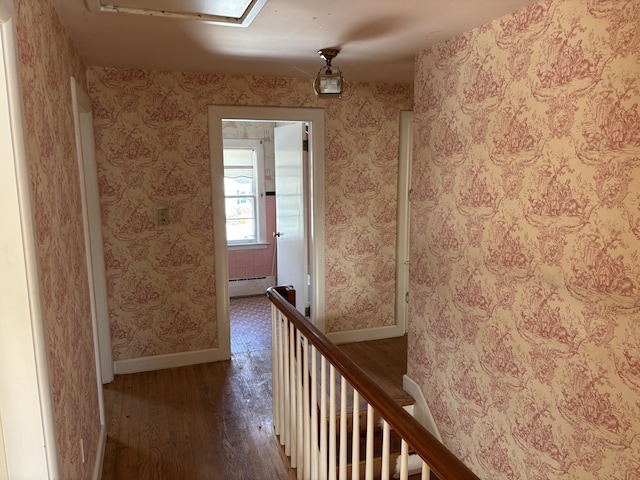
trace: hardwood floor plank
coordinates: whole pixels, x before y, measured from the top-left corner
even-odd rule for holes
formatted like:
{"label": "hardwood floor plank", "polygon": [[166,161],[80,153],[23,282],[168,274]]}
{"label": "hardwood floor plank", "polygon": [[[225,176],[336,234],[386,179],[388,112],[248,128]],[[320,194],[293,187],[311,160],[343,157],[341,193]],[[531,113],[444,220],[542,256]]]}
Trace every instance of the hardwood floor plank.
{"label": "hardwood floor plank", "polygon": [[402,385],[403,377],[407,370],[407,339],[405,335],[401,337],[339,345],[340,349],[344,352],[367,373],[378,381],[391,396],[402,405],[413,404],[413,398],[405,392]]}
{"label": "hardwood floor plank", "polygon": [[140,471],[140,477],[154,479],[161,478],[164,470],[163,465],[164,457],[163,450],[170,440],[168,420],[162,413],[162,410],[157,400],[165,395],[166,384],[163,375],[156,372],[152,372],[147,378],[154,390],[153,392],[148,392],[149,398],[148,407],[149,431],[147,449],[147,460]]}
{"label": "hardwood floor plank", "polygon": [[[233,353],[232,360],[129,375],[118,375],[104,390],[107,438],[103,469],[103,480],[211,480],[295,479],[296,475],[275,434],[272,420],[271,361],[270,350]],[[406,368],[406,345],[404,355],[396,340],[392,346],[383,344],[343,346],[365,370],[378,370],[396,377],[390,381],[397,389]],[[400,367],[390,364],[399,361]],[[385,354],[379,355],[383,347]]]}
{"label": "hardwood floor plank", "polygon": [[107,424],[108,437],[103,472],[103,480],[191,480],[228,479],[253,480],[258,478],[295,479],[295,472],[282,452],[273,430],[271,415],[271,373],[270,352],[237,354],[231,361],[199,365],[137,374],[117,376],[113,383],[105,387],[105,401],[109,402]]}

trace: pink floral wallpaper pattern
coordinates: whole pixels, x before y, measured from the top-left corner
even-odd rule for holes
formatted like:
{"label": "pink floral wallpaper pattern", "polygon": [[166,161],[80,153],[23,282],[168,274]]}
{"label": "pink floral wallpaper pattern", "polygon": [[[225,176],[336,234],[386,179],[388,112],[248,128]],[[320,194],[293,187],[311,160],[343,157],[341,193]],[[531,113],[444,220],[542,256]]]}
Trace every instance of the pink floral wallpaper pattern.
{"label": "pink floral wallpaper pattern", "polygon": [[[85,67],[49,2],[16,0],[15,7],[27,157],[30,172],[44,324],[47,339],[61,479],[91,479],[100,428],[96,373],[80,195],[79,174],[76,152],[70,81],[73,75],[81,85],[85,85]],[[86,457],[84,465],[81,460],[79,439],[83,439]]]}
{"label": "pink floral wallpaper pattern", "polygon": [[[395,258],[396,183],[399,140],[399,110],[411,108],[413,91],[410,85],[352,83],[342,101],[318,101],[313,94],[309,79],[148,71],[90,67],[88,71],[89,90],[94,106],[95,130],[114,360],[119,360],[211,348],[217,345],[216,331],[213,244],[213,229],[225,220],[212,218],[208,140],[207,105],[217,104],[325,108],[326,134],[326,243],[327,332],[383,326],[394,322],[393,302]],[[169,206],[172,226],[159,230],[155,224],[156,207]]]}
{"label": "pink floral wallpaper pattern", "polygon": [[411,240],[409,374],[422,385],[446,444],[483,479],[640,479],[640,161],[640,9],[637,0],[544,0],[418,54],[416,70],[414,120],[415,129]]}

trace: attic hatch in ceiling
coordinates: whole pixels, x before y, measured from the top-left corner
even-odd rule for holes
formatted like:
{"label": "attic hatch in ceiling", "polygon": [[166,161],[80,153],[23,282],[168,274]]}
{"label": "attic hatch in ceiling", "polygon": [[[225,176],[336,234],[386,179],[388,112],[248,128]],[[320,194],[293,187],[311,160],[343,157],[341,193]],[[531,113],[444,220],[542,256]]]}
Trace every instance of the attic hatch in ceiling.
{"label": "attic hatch in ceiling", "polygon": [[88,0],[91,11],[134,14],[175,18],[191,19],[210,22],[219,25],[248,27],[268,0]]}

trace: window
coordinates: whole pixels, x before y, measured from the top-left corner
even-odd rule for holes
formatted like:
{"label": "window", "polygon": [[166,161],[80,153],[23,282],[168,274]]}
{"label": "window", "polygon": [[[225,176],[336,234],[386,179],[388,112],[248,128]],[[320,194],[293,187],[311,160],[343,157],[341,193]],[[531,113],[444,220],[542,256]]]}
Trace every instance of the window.
{"label": "window", "polygon": [[236,139],[225,139],[223,149],[225,205],[227,242],[229,246],[240,245],[256,245],[265,244],[265,205],[263,151],[262,141],[258,140]]}

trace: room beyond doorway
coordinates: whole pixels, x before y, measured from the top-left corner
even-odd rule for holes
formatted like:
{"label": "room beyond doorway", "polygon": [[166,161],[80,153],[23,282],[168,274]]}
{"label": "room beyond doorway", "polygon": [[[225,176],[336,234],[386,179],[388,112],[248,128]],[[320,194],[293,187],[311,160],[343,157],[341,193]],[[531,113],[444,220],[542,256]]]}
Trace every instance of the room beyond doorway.
{"label": "room beyond doorway", "polygon": [[[325,280],[324,231],[325,214],[324,197],[324,113],[323,109],[301,108],[226,106],[209,106],[209,125],[214,223],[220,227],[220,219],[226,218],[223,185],[224,172],[223,151],[223,121],[262,121],[283,123],[302,122],[309,126],[310,143],[309,150],[311,157],[309,172],[309,181],[311,209],[309,230],[310,300],[311,319],[320,330],[324,331],[325,294],[324,289]],[[220,349],[230,351],[231,334],[229,323],[229,264],[226,233],[224,228],[214,228],[215,259],[216,269],[216,298],[218,325],[218,334]]]}
{"label": "room beyond doorway", "polygon": [[236,297],[230,299],[231,354],[235,355],[248,352],[252,352],[266,350],[270,350],[271,346],[271,305],[266,295],[258,295],[254,296]]}

